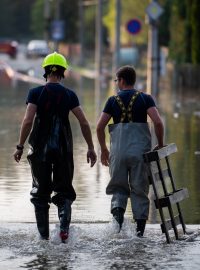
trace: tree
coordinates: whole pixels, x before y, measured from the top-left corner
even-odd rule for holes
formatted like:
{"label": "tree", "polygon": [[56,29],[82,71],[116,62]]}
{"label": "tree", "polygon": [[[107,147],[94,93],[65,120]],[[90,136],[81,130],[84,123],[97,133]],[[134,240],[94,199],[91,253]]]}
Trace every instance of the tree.
{"label": "tree", "polygon": [[186,10],[185,27],[185,62],[190,63],[192,62],[191,51],[192,34],[191,17],[191,5],[193,0],[185,0]]}
{"label": "tree", "polygon": [[34,37],[40,39],[38,38],[43,38],[44,32],[44,27],[45,23],[44,18],[44,0],[36,0],[33,6],[31,14],[31,25],[30,27],[33,33]]}
{"label": "tree", "polygon": [[160,46],[164,46],[168,47],[169,46],[170,36],[170,28],[169,28],[171,16],[171,10],[172,0],[160,0],[159,3],[162,7],[164,11],[160,18],[159,17],[158,27],[159,33],[158,31],[159,37],[159,44]]}
{"label": "tree", "polygon": [[186,42],[185,37],[185,12],[183,11],[185,8],[185,2],[177,0],[173,0],[175,1],[172,1],[171,10],[170,29],[170,33],[169,52],[170,58],[171,58],[177,61],[175,62],[181,63],[185,62],[185,46]]}
{"label": "tree", "polygon": [[192,45],[191,47],[192,51],[192,63],[196,64],[200,64],[200,37],[199,33],[200,25],[200,15],[199,17],[200,9],[200,1],[198,0],[194,0],[192,1],[191,14],[191,20],[192,38],[191,37]]}
{"label": "tree", "polygon": [[35,1],[19,0],[1,0],[0,7],[1,7],[0,26],[1,24],[0,32],[0,36],[3,37],[8,37],[14,39],[20,39],[18,40],[24,39],[30,36],[31,35],[30,28],[30,14],[32,6],[33,5]]}
{"label": "tree", "polygon": [[[57,0],[55,0],[49,1],[50,13],[50,20],[47,22],[45,22],[44,15],[44,0],[36,0],[32,10],[32,15],[31,13],[32,21],[31,28],[35,36],[42,38],[44,35],[45,27],[48,27],[49,31],[49,35],[51,36],[51,22],[58,19],[64,21],[65,28],[64,31],[64,40],[68,42],[77,42],[78,38],[78,20],[79,22],[78,13],[78,0],[74,0],[72,5],[71,0],[61,0],[60,2],[60,6],[59,8],[60,12],[58,15],[59,18],[56,18],[56,10]],[[46,23],[50,24],[46,26]]]}

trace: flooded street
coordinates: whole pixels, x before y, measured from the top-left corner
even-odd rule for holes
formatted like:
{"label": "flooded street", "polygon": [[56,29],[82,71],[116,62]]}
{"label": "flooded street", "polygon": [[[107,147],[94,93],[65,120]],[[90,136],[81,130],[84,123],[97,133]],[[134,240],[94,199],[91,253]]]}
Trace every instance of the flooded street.
{"label": "flooded street", "polygon": [[[149,269],[154,269],[158,270],[163,269],[169,270],[174,269],[199,269],[200,244],[200,237],[191,242],[179,241],[175,241],[171,244],[166,244],[157,225],[148,225],[144,238],[137,238],[134,234],[134,225],[126,219],[124,226],[120,234],[116,233],[115,223],[103,224],[96,223],[94,224],[72,224],[70,228],[70,235],[67,244],[61,244],[57,235],[57,230],[53,224],[51,227],[51,232],[52,236],[50,241],[44,241],[38,240],[35,224],[12,224],[10,223],[6,226],[0,226],[0,246],[1,250],[0,261],[0,269],[10,269],[8,270],[27,269],[57,270],[72,269],[85,270],[92,269],[105,270],[110,269],[114,270]],[[196,228],[191,226],[192,230]]]}
{"label": "flooded street", "polygon": [[[57,209],[52,205],[50,210],[51,238],[49,242],[39,240],[36,228],[33,206],[30,202],[31,176],[30,168],[26,159],[27,146],[21,161],[18,165],[12,158],[18,138],[20,124],[25,110],[25,102],[28,91],[34,84],[18,81],[11,81],[0,71],[0,152],[0,236],[0,269],[36,269],[53,270],[76,269],[81,270],[96,269],[100,270],[111,269],[199,269],[200,257],[200,236],[187,242],[183,241],[174,241],[171,245],[167,245],[158,225],[151,224],[157,222],[159,218],[150,209],[150,217],[144,239],[139,239],[134,236],[135,225],[131,221],[131,209],[129,204],[127,209],[125,223],[121,233],[117,234],[115,225],[110,214],[110,197],[105,194],[105,189],[109,179],[108,168],[103,167],[99,162],[91,169],[87,163],[86,156],[87,147],[81,135],[80,128],[74,116],[70,115],[72,129],[74,140],[74,161],[75,165],[74,186],[77,194],[77,198],[73,205],[72,222],[70,229],[70,235],[67,245],[59,243],[57,233]],[[200,109],[199,96],[195,92],[185,95],[180,91],[162,91],[160,99],[160,108],[166,129],[166,143],[176,143],[178,151],[172,158],[171,163],[176,185],[188,188],[190,197],[181,204],[185,221],[189,228],[197,230],[200,223],[200,202],[199,197],[200,183],[199,179],[200,171]],[[96,149],[98,152],[98,146],[95,132],[97,116],[103,108],[106,98],[113,93],[111,89],[105,83],[97,101],[94,89],[94,80],[83,78],[76,74],[68,79],[63,83],[78,94],[82,106],[90,122]]]}

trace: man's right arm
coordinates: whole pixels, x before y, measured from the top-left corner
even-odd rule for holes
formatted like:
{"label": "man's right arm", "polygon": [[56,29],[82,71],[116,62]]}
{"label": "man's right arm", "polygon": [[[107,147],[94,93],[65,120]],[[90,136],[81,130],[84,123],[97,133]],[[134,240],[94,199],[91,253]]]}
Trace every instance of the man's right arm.
{"label": "man's right arm", "polygon": [[25,142],[27,138],[30,133],[32,126],[34,118],[37,108],[38,107],[34,104],[29,103],[26,109],[25,115],[21,125],[19,140],[18,145],[22,147],[22,149],[21,150],[17,149],[16,150],[13,155],[16,162],[19,162],[23,153],[23,147]]}
{"label": "man's right arm", "polygon": [[155,133],[157,138],[158,143],[157,148],[162,148],[164,145],[163,138],[164,140],[164,127],[163,122],[158,111],[156,107],[150,107],[147,111],[148,114],[152,121],[153,121]]}

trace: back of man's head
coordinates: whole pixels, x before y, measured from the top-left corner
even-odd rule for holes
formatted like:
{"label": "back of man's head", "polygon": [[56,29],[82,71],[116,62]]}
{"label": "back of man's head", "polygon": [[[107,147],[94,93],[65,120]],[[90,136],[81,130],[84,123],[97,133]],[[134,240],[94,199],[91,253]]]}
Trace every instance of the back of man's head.
{"label": "back of man's head", "polygon": [[136,72],[133,66],[130,66],[126,65],[128,66],[123,66],[118,69],[116,73],[116,77],[119,78],[125,79],[123,80],[125,81],[127,85],[134,85],[136,80]]}

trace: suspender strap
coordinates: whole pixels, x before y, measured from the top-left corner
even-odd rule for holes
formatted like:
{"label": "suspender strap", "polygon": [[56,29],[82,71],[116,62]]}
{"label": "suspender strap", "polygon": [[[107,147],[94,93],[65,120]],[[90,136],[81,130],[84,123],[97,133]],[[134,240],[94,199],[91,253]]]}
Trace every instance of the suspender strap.
{"label": "suspender strap", "polygon": [[128,119],[128,122],[132,122],[133,121],[132,116],[132,108],[135,101],[137,97],[140,93],[138,90],[131,98],[127,108],[127,110],[124,104],[119,96],[115,96],[116,101],[117,101],[120,108],[122,112],[120,122],[123,123],[125,121],[126,115]]}
{"label": "suspender strap", "polygon": [[116,99],[121,110],[122,111],[121,116],[120,122],[123,122],[125,120],[126,116],[126,109],[120,97],[119,96],[115,96],[115,100]]}

